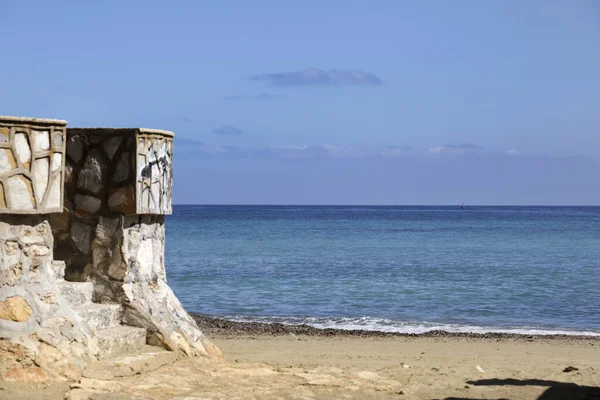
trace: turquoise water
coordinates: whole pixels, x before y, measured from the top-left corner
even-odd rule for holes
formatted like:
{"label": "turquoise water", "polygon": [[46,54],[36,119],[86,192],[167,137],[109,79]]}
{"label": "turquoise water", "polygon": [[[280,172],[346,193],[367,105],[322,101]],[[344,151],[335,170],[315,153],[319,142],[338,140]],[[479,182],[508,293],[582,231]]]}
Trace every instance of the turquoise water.
{"label": "turquoise water", "polygon": [[167,239],[166,260],[169,283],[188,311],[240,320],[306,323],[320,327],[408,332],[421,332],[433,329],[480,332],[497,331],[540,333],[574,332],[600,335],[600,207],[469,207],[465,210],[454,207],[260,206],[175,206],[173,215],[167,218]]}

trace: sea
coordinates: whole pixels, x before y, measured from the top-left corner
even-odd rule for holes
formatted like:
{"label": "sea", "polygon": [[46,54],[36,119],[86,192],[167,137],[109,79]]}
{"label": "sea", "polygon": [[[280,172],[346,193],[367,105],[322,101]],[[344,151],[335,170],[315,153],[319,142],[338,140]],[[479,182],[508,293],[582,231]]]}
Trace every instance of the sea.
{"label": "sea", "polygon": [[309,325],[322,328],[357,329],[391,332],[420,333],[435,330],[454,332],[502,332],[528,334],[570,334],[600,336],[600,207],[562,207],[424,206],[218,206],[178,205],[166,219],[166,267],[169,284],[188,311],[232,320]]}

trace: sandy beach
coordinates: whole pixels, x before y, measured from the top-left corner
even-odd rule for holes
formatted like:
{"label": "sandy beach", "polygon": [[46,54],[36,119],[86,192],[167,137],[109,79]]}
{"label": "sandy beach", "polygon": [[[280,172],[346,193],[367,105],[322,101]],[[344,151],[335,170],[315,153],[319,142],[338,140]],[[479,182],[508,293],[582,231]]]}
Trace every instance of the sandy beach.
{"label": "sandy beach", "polygon": [[274,324],[251,324],[237,323],[211,318],[199,318],[200,325],[223,352],[224,361],[181,358],[152,371],[138,375],[108,379],[101,376],[84,377],[76,384],[38,384],[22,385],[3,383],[0,398],[5,399],[187,399],[380,399],[384,398],[407,399],[600,399],[600,337],[557,336],[481,335],[437,333],[426,335],[396,335],[373,332],[322,330],[306,327],[292,327]]}
{"label": "sandy beach", "polygon": [[[348,395],[354,398],[374,398],[403,396],[403,398],[428,399],[464,398],[469,399],[530,399],[585,398],[586,386],[600,386],[600,342],[583,339],[483,339],[452,337],[447,338],[363,337],[243,336],[219,336],[214,340],[230,361],[242,363],[263,363],[284,371],[298,370],[315,375],[306,375],[307,384],[320,388],[316,391],[334,396]],[[600,388],[596,387],[588,392],[600,395]],[[564,372],[569,366],[578,369],[570,372]],[[358,384],[370,380],[369,384]]]}

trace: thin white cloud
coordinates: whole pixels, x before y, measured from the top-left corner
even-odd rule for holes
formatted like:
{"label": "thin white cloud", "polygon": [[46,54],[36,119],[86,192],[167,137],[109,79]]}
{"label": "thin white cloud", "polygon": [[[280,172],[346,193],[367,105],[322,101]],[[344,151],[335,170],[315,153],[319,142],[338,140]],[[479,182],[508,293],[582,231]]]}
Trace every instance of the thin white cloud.
{"label": "thin white cloud", "polygon": [[429,152],[435,154],[439,154],[447,147],[441,146],[435,146],[437,147],[432,147],[428,149]]}
{"label": "thin white cloud", "polygon": [[243,131],[239,129],[229,125],[222,125],[221,127],[217,128],[213,128],[213,133],[220,135],[240,135],[244,132]]}
{"label": "thin white cloud", "polygon": [[339,70],[333,69],[328,71],[316,68],[307,68],[299,71],[272,73],[264,73],[255,75],[250,78],[255,81],[264,82],[276,86],[332,86],[349,85],[377,86],[382,85],[383,81],[375,75],[361,70]]}

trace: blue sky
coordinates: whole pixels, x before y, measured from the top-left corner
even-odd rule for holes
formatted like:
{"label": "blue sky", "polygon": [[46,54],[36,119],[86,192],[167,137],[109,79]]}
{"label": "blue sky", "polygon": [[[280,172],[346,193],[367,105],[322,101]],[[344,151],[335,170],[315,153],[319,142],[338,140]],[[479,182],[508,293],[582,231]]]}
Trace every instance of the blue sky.
{"label": "blue sky", "polygon": [[474,204],[600,204],[600,2],[590,1],[254,1],[102,1],[0,1],[0,41],[2,50],[0,114],[64,118],[73,126],[141,126],[176,131],[175,203],[388,204],[452,204],[463,201]]}

